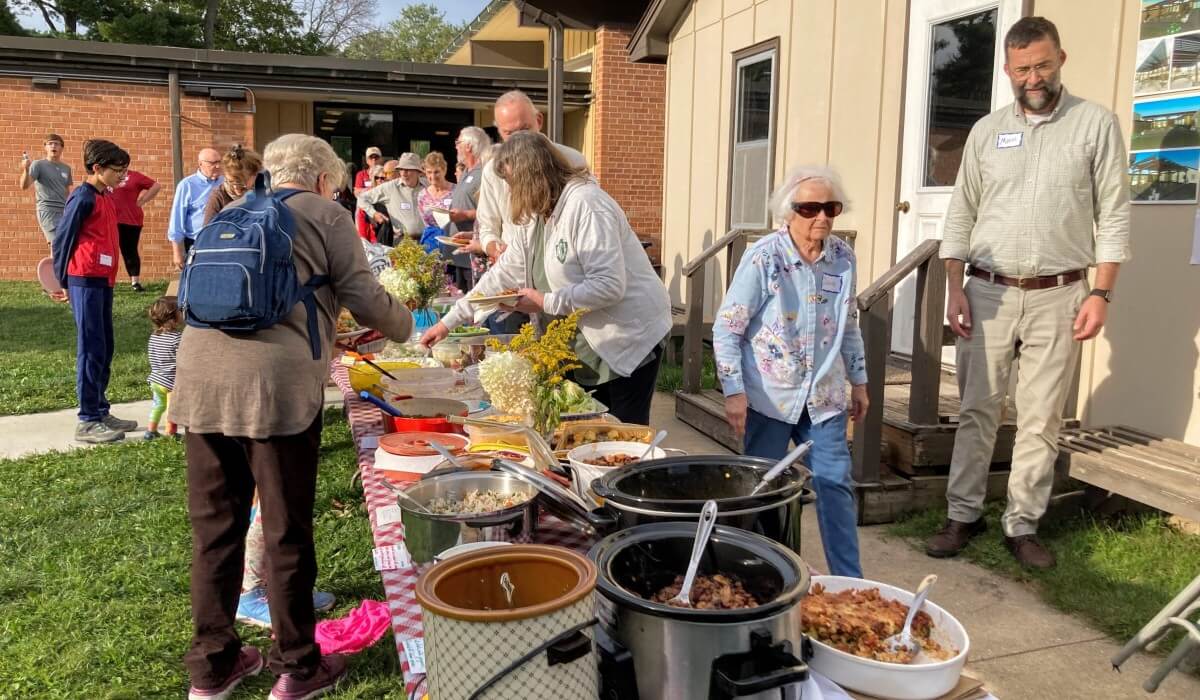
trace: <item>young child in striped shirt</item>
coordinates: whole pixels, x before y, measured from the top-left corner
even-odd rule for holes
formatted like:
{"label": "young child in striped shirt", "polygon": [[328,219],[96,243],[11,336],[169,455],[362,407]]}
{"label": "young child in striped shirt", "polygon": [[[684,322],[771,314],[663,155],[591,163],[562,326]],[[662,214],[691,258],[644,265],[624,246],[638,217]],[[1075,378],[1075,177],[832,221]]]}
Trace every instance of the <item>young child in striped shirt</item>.
{"label": "young child in striped shirt", "polygon": [[[176,374],[176,356],[181,336],[183,321],[176,297],[162,296],[149,307],[148,314],[154,326],[148,342],[148,350],[150,369],[148,380],[154,403],[149,415],[147,427],[144,438],[148,440],[160,437],[157,430],[159,421],[168,410]],[[167,436],[177,437],[177,425],[168,418],[165,424]]]}

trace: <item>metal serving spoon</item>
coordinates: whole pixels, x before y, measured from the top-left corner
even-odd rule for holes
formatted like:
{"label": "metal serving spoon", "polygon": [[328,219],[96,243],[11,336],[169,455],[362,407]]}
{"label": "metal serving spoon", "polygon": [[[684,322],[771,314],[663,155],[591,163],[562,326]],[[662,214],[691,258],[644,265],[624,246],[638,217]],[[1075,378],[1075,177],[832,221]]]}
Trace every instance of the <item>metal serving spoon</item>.
{"label": "metal serving spoon", "polygon": [[447,449],[444,445],[434,442],[430,442],[429,445],[455,467],[461,469],[467,470],[469,468],[458,460],[451,451]]}
{"label": "metal serving spoon", "polygon": [[426,515],[433,515],[434,513],[418,501],[385,479],[382,479],[384,485],[401,501],[409,505],[410,509]]}
{"label": "metal serving spoon", "polygon": [[692,552],[680,591],[675,597],[668,601],[668,605],[677,605],[683,607],[691,607],[690,593],[704,551],[714,526],[718,508],[715,500],[707,500],[703,506],[698,523]]}
{"label": "metal serving spoon", "polygon": [[921,649],[919,642],[912,636],[911,627],[917,613],[923,605],[933,585],[938,580],[936,575],[930,574],[922,580],[915,593],[914,599],[909,609],[903,628],[899,633],[891,636],[884,640],[892,653],[908,655],[910,662]]}
{"label": "metal serving spoon", "polygon": [[814,442],[810,440],[803,443],[797,447],[790,453],[768,470],[761,480],[753,489],[749,495],[753,496],[759,493],[771,482],[811,449]]}
{"label": "metal serving spoon", "polygon": [[655,436],[644,452],[639,458],[639,461],[644,460],[650,455],[667,436],[668,434],[666,430],[660,430]]}

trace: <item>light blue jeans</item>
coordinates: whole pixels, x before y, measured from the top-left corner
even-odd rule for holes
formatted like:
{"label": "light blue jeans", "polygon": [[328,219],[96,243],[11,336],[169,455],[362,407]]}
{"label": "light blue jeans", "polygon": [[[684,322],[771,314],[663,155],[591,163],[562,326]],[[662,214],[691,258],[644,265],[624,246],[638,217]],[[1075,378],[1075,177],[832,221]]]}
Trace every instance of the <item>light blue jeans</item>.
{"label": "light blue jeans", "polygon": [[807,460],[813,475],[818,520],[825,557],[831,574],[862,578],[858,544],[856,506],[851,477],[851,458],[847,442],[847,416],[845,412],[814,426],[806,410],[798,424],[791,424],[764,416],[750,408],[747,413],[744,451],[746,455],[779,460],[788,453],[790,442],[800,443],[812,439],[813,445]]}

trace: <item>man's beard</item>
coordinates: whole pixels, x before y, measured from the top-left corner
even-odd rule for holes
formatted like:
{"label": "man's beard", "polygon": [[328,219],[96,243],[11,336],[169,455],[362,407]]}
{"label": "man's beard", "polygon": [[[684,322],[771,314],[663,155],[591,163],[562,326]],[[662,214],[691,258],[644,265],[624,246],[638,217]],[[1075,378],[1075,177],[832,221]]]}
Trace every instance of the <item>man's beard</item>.
{"label": "man's beard", "polygon": [[1061,93],[1062,86],[1060,81],[1057,76],[1051,80],[1045,80],[1041,88],[1043,92],[1039,95],[1031,96],[1027,94],[1026,89],[1023,85],[1017,88],[1017,100],[1024,109],[1036,112],[1041,111],[1055,102]]}

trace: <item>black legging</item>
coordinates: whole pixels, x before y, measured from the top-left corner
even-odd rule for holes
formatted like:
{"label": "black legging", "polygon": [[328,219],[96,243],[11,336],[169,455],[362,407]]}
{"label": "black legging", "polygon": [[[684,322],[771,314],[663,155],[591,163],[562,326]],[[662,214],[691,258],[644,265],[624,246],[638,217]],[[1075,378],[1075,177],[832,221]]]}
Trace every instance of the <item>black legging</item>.
{"label": "black legging", "polygon": [[644,425],[649,423],[652,399],[654,394],[662,353],[661,345],[653,349],[653,359],[634,371],[630,377],[619,377],[608,382],[584,389],[593,391],[593,397],[608,407],[609,413],[623,422]]}
{"label": "black legging", "polygon": [[119,238],[119,246],[127,272],[130,277],[140,277],[141,260],[139,252],[139,245],[142,226],[127,224],[118,224]]}

